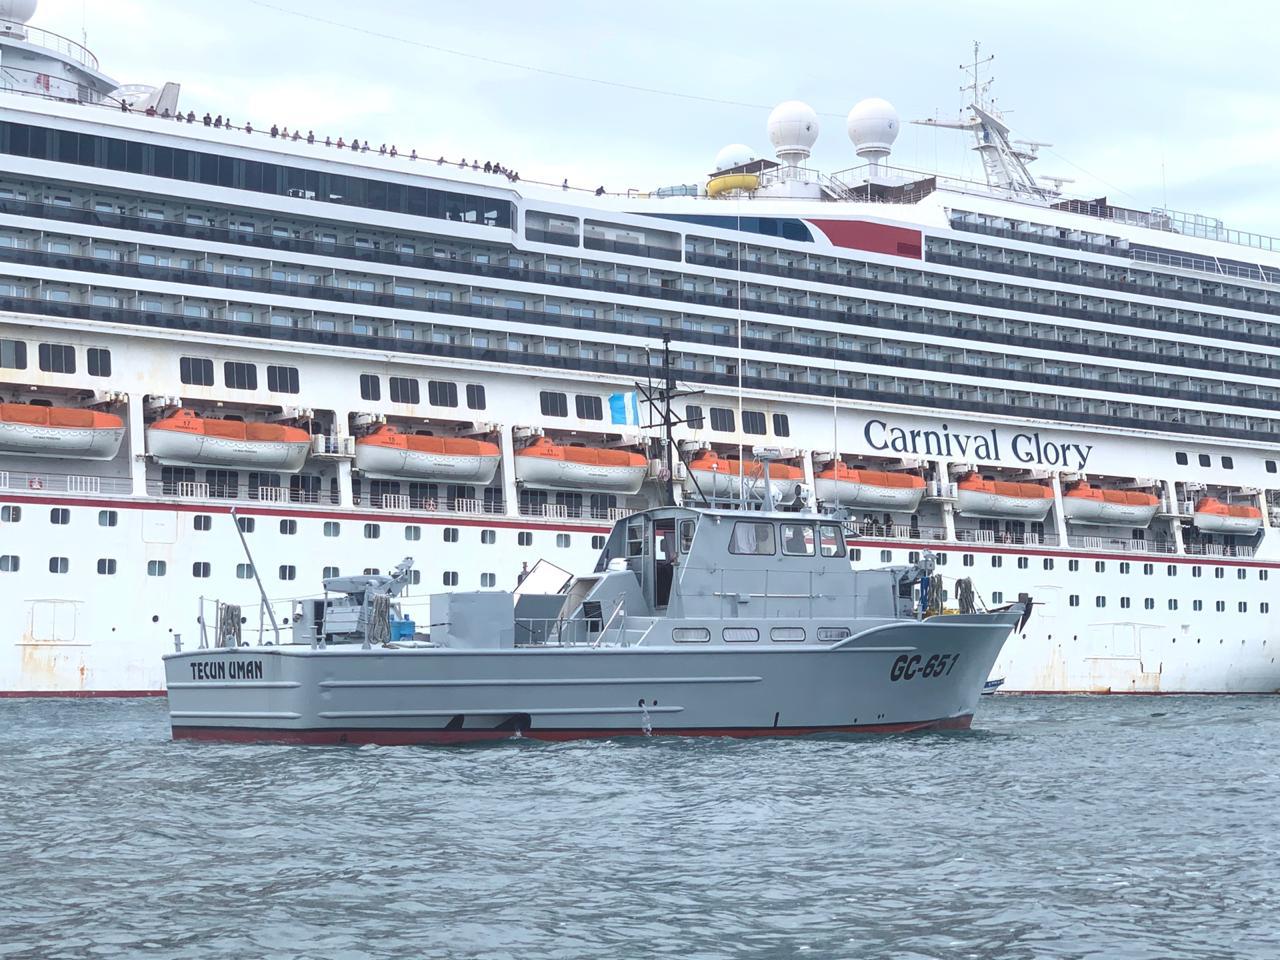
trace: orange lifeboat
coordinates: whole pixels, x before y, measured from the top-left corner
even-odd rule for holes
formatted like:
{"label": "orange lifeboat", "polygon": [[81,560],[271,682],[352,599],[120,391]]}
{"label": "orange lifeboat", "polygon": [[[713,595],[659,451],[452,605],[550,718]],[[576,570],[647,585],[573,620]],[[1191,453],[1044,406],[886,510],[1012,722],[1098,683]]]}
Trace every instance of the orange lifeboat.
{"label": "orange lifeboat", "polygon": [[1244,505],[1230,505],[1211,497],[1204,497],[1195,504],[1193,523],[1197,529],[1212,533],[1252,535],[1262,528],[1262,512],[1256,507]]}
{"label": "orange lifeboat", "polygon": [[54,458],[58,457],[106,460],[114,458],[120,448],[125,430],[123,419],[113,414],[84,409],[28,404],[0,403],[0,455],[13,454],[28,457]]}
{"label": "orange lifeboat", "polygon": [[374,478],[417,479],[462,484],[487,485],[492,482],[500,460],[500,451],[497,445],[486,441],[464,438],[407,434],[390,425],[381,425],[373,432],[356,440],[355,466],[366,475]]}
{"label": "orange lifeboat", "polygon": [[[690,461],[685,486],[686,491],[690,496],[723,499],[737,499],[759,493],[765,467],[759,460],[743,461],[736,458],[720,457],[714,450],[702,450]],[[784,497],[791,492],[794,484],[804,482],[803,469],[782,463],[769,463],[768,476],[775,498]]]}
{"label": "orange lifeboat", "polygon": [[163,464],[257,469],[296,472],[303,466],[311,445],[311,437],[306,431],[295,427],[273,424],[203,418],[184,408],[172,416],[153,422],[146,430],[148,452]]}
{"label": "orange lifeboat", "polygon": [[1134,491],[1123,491],[1098,488],[1082,482],[1074,486],[1065,493],[1063,499],[1064,513],[1067,520],[1078,524],[1099,525],[1114,525],[1144,528],[1150,524],[1159,506],[1158,498],[1150,494]]}
{"label": "orange lifeboat", "polygon": [[648,459],[641,454],[625,450],[582,446],[559,445],[544,437],[539,437],[532,443],[517,452],[515,456],[516,479],[530,487],[551,489],[608,491],[630,495],[638,492],[644,481],[648,468]]}
{"label": "orange lifeboat", "polygon": [[924,478],[909,473],[885,472],[851,468],[837,459],[815,475],[815,491],[818,499],[829,504],[859,508],[878,509],[896,512],[913,512],[918,508],[925,491]]}
{"label": "orange lifeboat", "polygon": [[1046,517],[1053,502],[1052,490],[1038,483],[995,481],[986,480],[976,473],[971,473],[957,483],[957,509],[963,515],[984,518],[1016,518],[1041,522]]}

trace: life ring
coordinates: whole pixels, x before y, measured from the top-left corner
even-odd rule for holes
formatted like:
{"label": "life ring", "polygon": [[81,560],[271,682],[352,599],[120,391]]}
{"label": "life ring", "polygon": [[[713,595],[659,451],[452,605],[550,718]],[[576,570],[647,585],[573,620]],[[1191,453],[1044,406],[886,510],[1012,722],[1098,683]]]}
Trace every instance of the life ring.
{"label": "life ring", "polygon": [[28,482],[29,488],[35,490],[39,490],[43,488],[43,481],[38,477],[31,477]]}

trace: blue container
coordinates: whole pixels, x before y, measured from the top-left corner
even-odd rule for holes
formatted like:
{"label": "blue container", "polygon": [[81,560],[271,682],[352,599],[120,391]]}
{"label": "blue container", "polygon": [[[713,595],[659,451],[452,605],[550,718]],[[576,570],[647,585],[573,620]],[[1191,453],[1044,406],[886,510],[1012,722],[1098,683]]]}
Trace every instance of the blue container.
{"label": "blue container", "polygon": [[392,643],[404,640],[413,640],[416,630],[416,624],[410,619],[404,619],[390,622],[390,640]]}

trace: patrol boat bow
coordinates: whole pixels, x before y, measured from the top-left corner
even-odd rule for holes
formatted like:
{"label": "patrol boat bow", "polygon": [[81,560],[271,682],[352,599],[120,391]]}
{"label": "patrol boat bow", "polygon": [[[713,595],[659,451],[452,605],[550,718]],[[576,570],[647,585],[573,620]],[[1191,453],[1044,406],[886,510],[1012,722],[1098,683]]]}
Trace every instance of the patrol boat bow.
{"label": "patrol boat bow", "polygon": [[392,577],[345,578],[325,584],[344,594],[339,600],[304,601],[289,643],[243,646],[238,638],[239,610],[221,618],[216,644],[164,657],[173,738],[321,743],[450,743],[521,736],[552,740],[641,734],[742,736],[967,728],[993,662],[1030,605],[1028,599],[991,613],[939,613],[930,557],[915,566],[856,571],[850,567],[843,527],[830,517],[785,511],[701,510],[670,506],[640,512],[616,522],[592,574],[571,579],[558,594],[519,595],[498,591],[457,592],[432,596],[430,634],[413,639],[395,601],[409,569],[407,562]]}

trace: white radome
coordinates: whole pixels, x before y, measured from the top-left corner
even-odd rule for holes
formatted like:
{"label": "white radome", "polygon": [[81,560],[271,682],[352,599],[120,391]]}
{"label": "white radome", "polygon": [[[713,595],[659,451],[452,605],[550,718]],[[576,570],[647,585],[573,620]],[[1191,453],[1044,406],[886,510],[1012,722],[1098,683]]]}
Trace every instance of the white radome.
{"label": "white radome", "polygon": [[899,133],[900,120],[897,111],[888,101],[878,98],[869,98],[861,101],[852,108],[847,119],[848,134],[855,147],[856,153],[873,152],[887,154]]}
{"label": "white radome", "polygon": [[812,107],[800,101],[786,101],[775,107],[768,117],[767,129],[770,140],[779,154],[790,153],[798,153],[807,156],[818,137],[819,127],[817,116]]}
{"label": "white radome", "polygon": [[731,144],[722,148],[716,155],[713,168],[714,172],[718,172],[736,167],[750,162],[757,159],[756,152],[751,148],[743,144]]}
{"label": "white radome", "polygon": [[0,0],[0,20],[23,23],[29,22],[37,10],[38,0]]}

